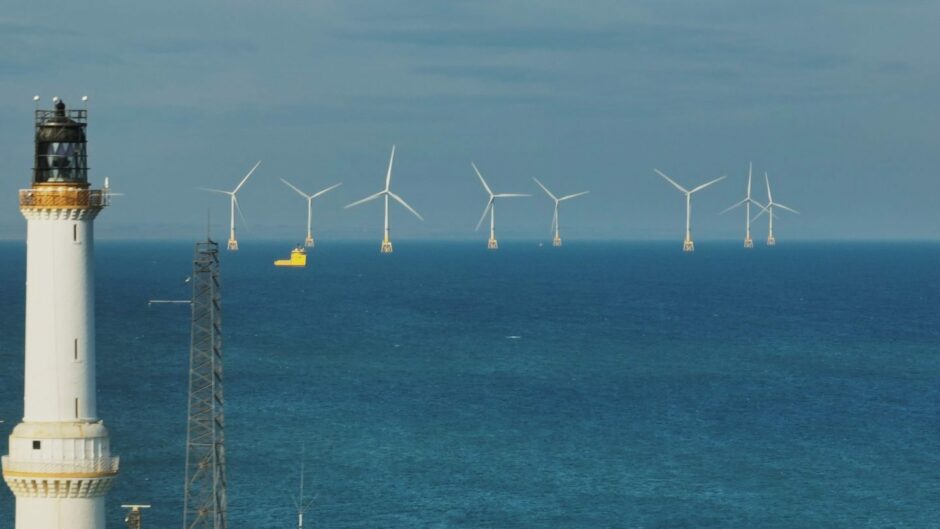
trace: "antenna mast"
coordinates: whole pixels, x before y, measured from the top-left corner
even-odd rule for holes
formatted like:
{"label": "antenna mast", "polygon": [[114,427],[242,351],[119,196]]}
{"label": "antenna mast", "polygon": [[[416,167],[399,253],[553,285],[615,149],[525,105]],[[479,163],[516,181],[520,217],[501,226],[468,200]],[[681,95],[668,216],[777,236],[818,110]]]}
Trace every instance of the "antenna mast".
{"label": "antenna mast", "polygon": [[227,517],[223,398],[221,314],[218,244],[208,239],[196,244],[192,280],[193,286],[189,397],[183,524],[183,529],[225,529]]}

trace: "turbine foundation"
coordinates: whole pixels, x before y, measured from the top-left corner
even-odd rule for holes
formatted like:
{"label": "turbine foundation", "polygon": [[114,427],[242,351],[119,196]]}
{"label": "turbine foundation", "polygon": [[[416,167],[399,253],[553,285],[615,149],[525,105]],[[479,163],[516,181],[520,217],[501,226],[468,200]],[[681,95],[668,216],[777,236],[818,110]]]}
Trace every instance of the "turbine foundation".
{"label": "turbine foundation", "polygon": [[753,245],[753,240],[749,237],[744,240],[744,248],[749,248],[747,249],[753,248],[754,244]]}
{"label": "turbine foundation", "polygon": [[384,240],[381,245],[381,247],[380,252],[384,254],[388,254],[393,252],[393,246],[390,240]]}
{"label": "turbine foundation", "polygon": [[770,246],[775,246],[776,244],[776,242],[774,236],[769,236],[767,240],[767,245]]}
{"label": "turbine foundation", "polygon": [[237,251],[238,249],[238,243],[236,239],[232,238],[230,240],[229,238],[227,245],[227,249],[231,251]]}
{"label": "turbine foundation", "polygon": [[683,244],[683,251],[686,252],[693,252],[695,248],[694,247],[694,242],[690,239],[686,239]]}
{"label": "turbine foundation", "polygon": [[498,248],[498,243],[496,239],[494,238],[490,238],[487,244],[487,248],[490,250],[497,250]]}
{"label": "turbine foundation", "polygon": [[312,237],[308,236],[305,240],[304,245],[306,247],[314,247],[314,241]]}
{"label": "turbine foundation", "polygon": [[556,236],[553,240],[552,245],[555,247],[561,247],[562,245],[562,241],[560,237],[558,236]]}

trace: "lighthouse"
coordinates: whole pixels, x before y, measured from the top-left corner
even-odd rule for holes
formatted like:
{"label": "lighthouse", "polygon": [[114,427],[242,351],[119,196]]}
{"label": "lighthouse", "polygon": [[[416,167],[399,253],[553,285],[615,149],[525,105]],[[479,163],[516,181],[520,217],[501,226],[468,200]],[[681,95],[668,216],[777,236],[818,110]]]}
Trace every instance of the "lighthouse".
{"label": "lighthouse", "polygon": [[108,203],[108,189],[90,189],[86,145],[87,109],[67,109],[64,102],[55,98],[52,110],[35,110],[35,156],[31,187],[18,192],[20,209],[27,221],[27,253],[24,401],[24,417],[9,436],[9,455],[2,457],[3,478],[16,497],[15,529],[103,529],[105,525],[105,496],[118,472],[119,459],[111,454],[109,434],[96,410],[94,291],[94,219]]}

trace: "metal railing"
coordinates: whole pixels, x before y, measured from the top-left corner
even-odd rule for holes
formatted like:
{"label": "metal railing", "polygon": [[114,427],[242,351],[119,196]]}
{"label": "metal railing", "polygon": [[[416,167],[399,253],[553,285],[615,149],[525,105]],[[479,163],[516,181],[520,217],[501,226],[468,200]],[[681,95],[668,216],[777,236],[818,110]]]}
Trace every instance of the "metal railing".
{"label": "metal railing", "polygon": [[109,205],[109,194],[105,191],[64,187],[44,188],[23,189],[19,191],[19,199],[20,207],[49,208],[99,208]]}
{"label": "metal railing", "polygon": [[[35,114],[35,122],[37,127],[42,125],[51,120],[54,120],[57,116],[57,110],[53,109],[36,109]],[[70,108],[65,110],[64,117],[68,118],[77,123],[83,124],[87,124],[87,117],[88,113],[87,109],[78,109]]]}
{"label": "metal railing", "polygon": [[34,474],[93,474],[97,473],[104,474],[117,474],[119,467],[119,456],[102,457],[86,460],[64,461],[13,461],[7,456],[2,456],[2,467],[4,472],[10,472]]}

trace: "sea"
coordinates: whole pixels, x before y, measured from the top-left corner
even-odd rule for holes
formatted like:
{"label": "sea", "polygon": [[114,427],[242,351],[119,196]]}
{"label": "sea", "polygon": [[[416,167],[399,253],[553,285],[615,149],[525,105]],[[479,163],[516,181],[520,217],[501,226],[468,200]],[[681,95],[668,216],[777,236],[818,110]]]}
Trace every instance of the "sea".
{"label": "sea", "polygon": [[[297,527],[295,505],[304,461],[307,528],[580,528],[933,528],[940,520],[940,243],[779,242],[745,251],[738,242],[700,241],[694,255],[681,252],[681,242],[576,242],[557,248],[531,241],[502,241],[499,251],[486,251],[485,242],[396,241],[394,255],[380,255],[377,242],[318,241],[304,269],[274,268],[272,260],[287,257],[293,242],[242,240],[239,252],[221,251],[228,526],[233,529]],[[111,431],[113,451],[121,457],[121,473],[107,499],[108,525],[123,528],[123,503],[152,504],[143,516],[145,529],[182,527],[191,308],[185,305],[148,305],[149,299],[189,299],[194,241],[96,242],[98,412]],[[0,246],[0,431],[9,432],[22,416],[25,243],[4,241]],[[0,529],[13,527],[13,496],[4,486],[0,492]]]}

